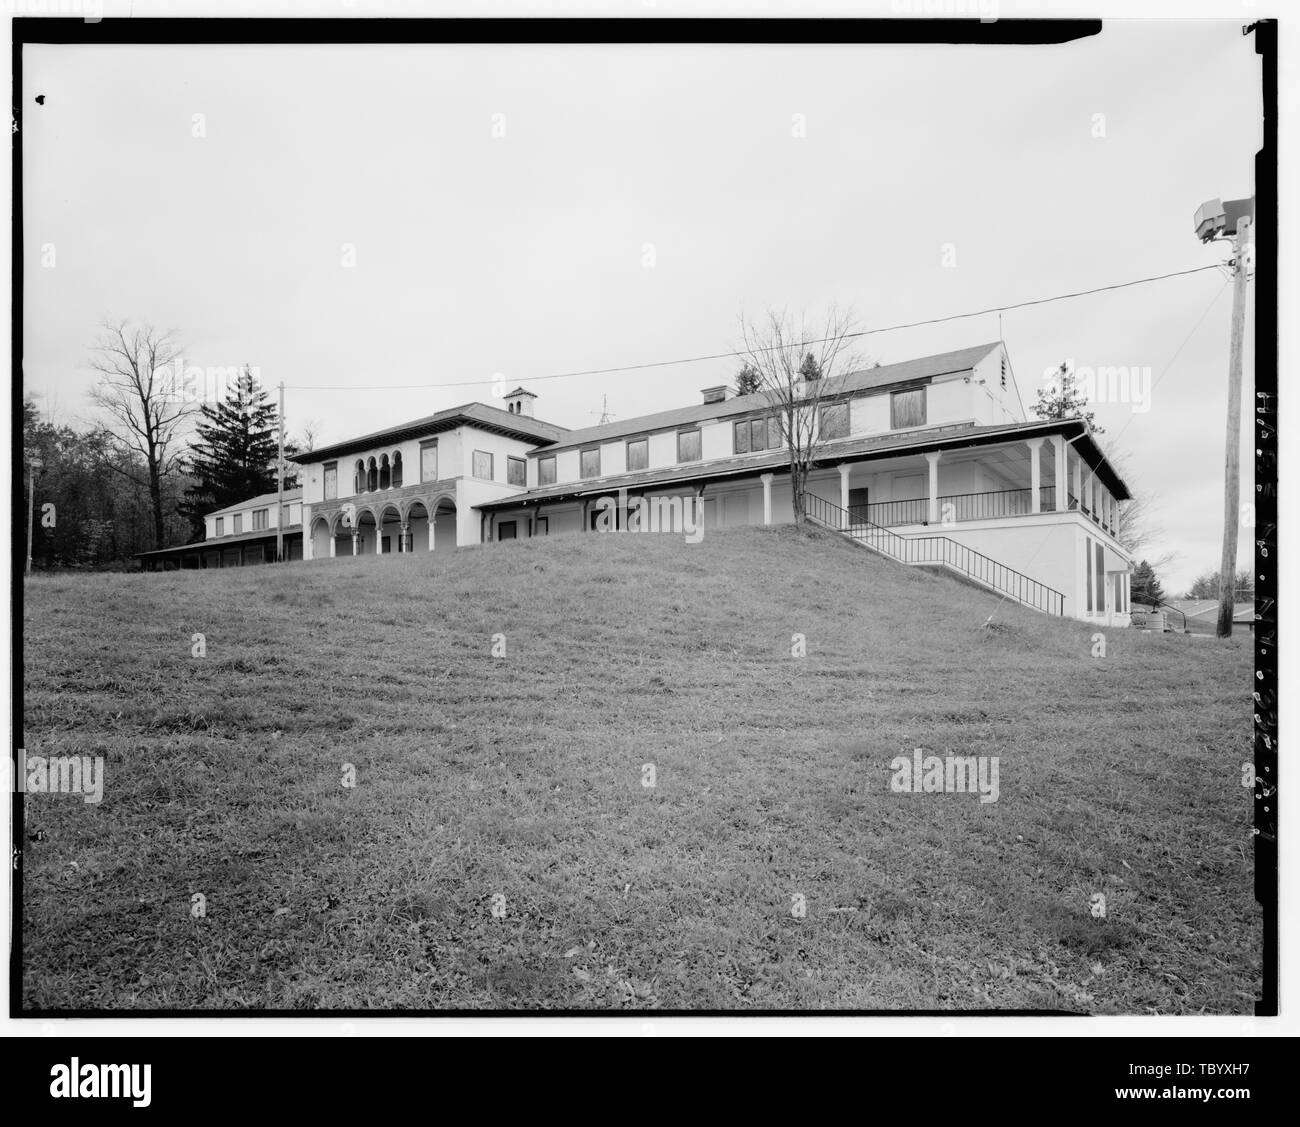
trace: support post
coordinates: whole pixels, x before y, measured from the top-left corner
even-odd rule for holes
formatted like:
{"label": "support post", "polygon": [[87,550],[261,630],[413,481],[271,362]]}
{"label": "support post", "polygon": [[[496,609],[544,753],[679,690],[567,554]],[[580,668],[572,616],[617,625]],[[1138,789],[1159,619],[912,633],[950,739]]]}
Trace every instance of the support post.
{"label": "support post", "polygon": [[1045,440],[1041,437],[1026,440],[1030,452],[1031,470],[1031,513],[1036,514],[1041,512],[1041,467],[1040,450]]}
{"label": "support post", "polygon": [[932,451],[924,453],[929,466],[928,523],[933,524],[938,524],[938,465],[941,455],[940,451]]}
{"label": "support post", "polygon": [[774,477],[773,473],[765,473],[759,476],[763,487],[763,521],[765,526],[770,526],[772,522],[772,485]]}
{"label": "support post", "polygon": [[1219,587],[1220,604],[1216,632],[1217,637],[1230,637],[1235,603],[1235,584],[1238,526],[1240,519],[1239,445],[1240,435],[1243,337],[1250,219],[1244,216],[1238,220],[1234,243],[1234,286],[1230,343],[1228,403],[1225,442],[1224,530]]}

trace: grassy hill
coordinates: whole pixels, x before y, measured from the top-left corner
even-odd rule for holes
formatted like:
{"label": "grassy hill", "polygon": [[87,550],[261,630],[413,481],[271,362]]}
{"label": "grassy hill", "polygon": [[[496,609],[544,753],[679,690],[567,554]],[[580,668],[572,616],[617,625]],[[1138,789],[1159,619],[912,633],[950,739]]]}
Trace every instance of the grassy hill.
{"label": "grassy hill", "polygon": [[[27,754],[105,756],[106,785],[98,806],[71,795],[28,795],[24,879],[24,1005],[29,1008],[1050,1008],[1084,1012],[1249,1013],[1259,977],[1260,917],[1252,896],[1251,792],[1241,785],[1241,764],[1251,758],[1250,644],[1114,630],[1097,658],[1088,626],[1037,615],[941,577],[891,564],[834,537],[782,528],[712,532],[697,546],[669,536],[576,536],[497,544],[450,553],[199,573],[34,578],[25,588]],[[927,753],[999,757],[999,798],[891,791],[892,758]],[[206,656],[192,657],[193,634],[205,634]]]}

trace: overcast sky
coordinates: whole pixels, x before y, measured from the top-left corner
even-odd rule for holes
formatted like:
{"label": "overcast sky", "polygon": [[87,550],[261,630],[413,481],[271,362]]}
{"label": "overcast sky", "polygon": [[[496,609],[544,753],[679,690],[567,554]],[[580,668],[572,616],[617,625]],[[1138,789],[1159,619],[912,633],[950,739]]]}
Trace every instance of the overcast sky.
{"label": "overcast sky", "polygon": [[[604,402],[617,419],[698,401],[698,389],[732,379],[735,363],[715,361],[599,377],[538,379],[549,374],[717,353],[736,345],[739,312],[849,304],[868,329],[983,309],[1226,260],[1227,247],[1195,242],[1191,215],[1203,200],[1251,196],[1260,129],[1259,64],[1239,22],[1108,23],[1101,36],[1061,47],[27,47],[24,57],[25,386],[68,423],[89,421],[87,351],[104,316],[138,319],[178,332],[191,365],[257,365],[266,384],[286,383],[289,431],[314,420],[325,443],[491,395],[490,387],[433,387],[501,375],[538,393],[537,416],[574,428],[597,422]],[[1210,272],[1004,314],[1001,327],[1027,407],[1045,369],[1060,363],[1149,367],[1156,385],[1148,412],[1100,403],[1096,418],[1122,453],[1130,486],[1151,497],[1166,535],[1148,554],[1178,553],[1163,578],[1174,592],[1219,561],[1230,293],[1225,272]],[[862,353],[885,363],[998,339],[997,316],[868,336]],[[1243,497],[1251,492],[1250,398],[1246,398]],[[44,245],[54,244],[55,266],[41,266]],[[1241,563],[1253,549],[1244,529]]]}

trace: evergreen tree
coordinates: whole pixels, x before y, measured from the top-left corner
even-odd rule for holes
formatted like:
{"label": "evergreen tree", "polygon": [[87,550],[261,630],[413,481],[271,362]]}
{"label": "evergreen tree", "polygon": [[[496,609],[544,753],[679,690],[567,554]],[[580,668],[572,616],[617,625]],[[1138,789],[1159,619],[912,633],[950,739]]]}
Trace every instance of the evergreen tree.
{"label": "evergreen tree", "polygon": [[1165,593],[1153,568],[1146,560],[1142,560],[1131,575],[1131,602],[1153,606],[1165,601]]}
{"label": "evergreen tree", "polygon": [[743,396],[757,393],[761,388],[761,373],[749,363],[745,363],[736,377],[736,396]]}
{"label": "evergreen tree", "polygon": [[811,351],[805,355],[798,371],[803,380],[807,382],[815,381],[821,378],[823,373],[817,359]]}
{"label": "evergreen tree", "polygon": [[1033,408],[1034,412],[1040,419],[1049,420],[1080,418],[1085,419],[1094,433],[1104,433],[1104,429],[1095,423],[1093,412],[1087,410],[1087,400],[1076,384],[1074,374],[1063,361],[1058,370],[1058,379],[1046,388],[1040,388],[1037,393],[1037,401]]}
{"label": "evergreen tree", "polygon": [[[246,367],[221,404],[203,404],[196,429],[197,439],[193,444],[185,468],[194,480],[178,509],[192,524],[191,542],[203,539],[205,514],[261,494],[274,492],[277,486],[278,428],[277,411],[251,369]],[[285,489],[295,486],[297,477],[285,466]],[[286,457],[297,451],[293,443],[286,441]]]}

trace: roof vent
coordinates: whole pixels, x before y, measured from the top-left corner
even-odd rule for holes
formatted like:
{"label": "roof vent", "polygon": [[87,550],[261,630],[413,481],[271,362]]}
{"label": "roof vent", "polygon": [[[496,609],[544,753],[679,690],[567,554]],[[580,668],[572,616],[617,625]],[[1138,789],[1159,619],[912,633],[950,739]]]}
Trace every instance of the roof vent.
{"label": "roof vent", "polygon": [[702,389],[703,403],[708,404],[720,403],[725,401],[728,389],[726,384],[718,386]]}

